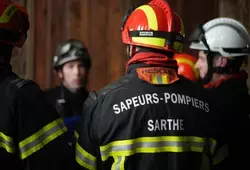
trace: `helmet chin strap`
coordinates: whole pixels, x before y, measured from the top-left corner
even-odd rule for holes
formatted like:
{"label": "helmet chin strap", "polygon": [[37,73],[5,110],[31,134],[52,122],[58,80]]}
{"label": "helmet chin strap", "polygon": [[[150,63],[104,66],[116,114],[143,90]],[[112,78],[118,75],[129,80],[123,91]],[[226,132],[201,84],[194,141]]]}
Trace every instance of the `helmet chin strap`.
{"label": "helmet chin strap", "polygon": [[205,32],[202,26],[201,29],[202,35],[200,40],[201,40],[207,49],[208,51],[207,55],[207,59],[208,71],[204,78],[201,80],[203,84],[207,84],[212,80],[213,74],[215,70],[213,67],[213,55],[211,51],[210,46],[209,46],[205,37]]}
{"label": "helmet chin strap", "polygon": [[204,85],[207,84],[212,80],[213,74],[215,71],[215,70],[212,65],[213,59],[213,55],[212,57],[211,53],[209,49],[207,56],[207,61],[208,69],[207,73],[204,78],[201,79],[203,80],[201,80]]}
{"label": "helmet chin strap", "polygon": [[136,46],[132,45],[128,45],[127,47],[127,51],[128,59],[130,59],[137,53],[136,48]]}
{"label": "helmet chin strap", "polygon": [[240,70],[236,68],[224,67],[213,67],[212,64],[213,56],[211,56],[210,58],[209,56],[208,63],[208,71],[204,78],[202,79],[202,83],[204,84],[208,84],[212,79],[214,73],[223,74],[231,74],[236,73]]}

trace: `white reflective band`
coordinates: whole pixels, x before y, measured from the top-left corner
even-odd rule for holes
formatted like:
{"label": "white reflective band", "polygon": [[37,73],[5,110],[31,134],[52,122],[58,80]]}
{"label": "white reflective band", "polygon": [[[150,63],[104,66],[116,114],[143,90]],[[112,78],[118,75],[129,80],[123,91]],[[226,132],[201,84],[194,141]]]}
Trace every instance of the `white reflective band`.
{"label": "white reflective band", "polygon": [[45,126],[37,132],[31,136],[27,138],[19,143],[19,147],[21,159],[25,159],[26,158],[35,152],[39,150],[45,146],[48,143],[56,138],[62,134],[67,130],[62,119],[60,118],[52,122]]}
{"label": "white reflective band", "polygon": [[77,163],[83,167],[88,169],[91,170],[95,170],[96,168],[96,158],[85,150],[77,143],[76,144],[76,159]]}
{"label": "white reflective band", "polygon": [[114,157],[114,162],[111,168],[111,170],[124,170],[125,157],[123,156],[117,156],[119,157]]}
{"label": "white reflective band", "polygon": [[[115,141],[108,144],[100,147],[101,157],[103,161],[107,160],[110,157],[129,156],[138,153],[150,153],[171,152],[203,152],[204,150],[205,142],[205,138],[192,136],[161,136],[157,137],[143,137],[129,140],[125,140]],[[217,143],[213,140],[211,140],[212,142],[210,147],[212,152],[213,151]]]}

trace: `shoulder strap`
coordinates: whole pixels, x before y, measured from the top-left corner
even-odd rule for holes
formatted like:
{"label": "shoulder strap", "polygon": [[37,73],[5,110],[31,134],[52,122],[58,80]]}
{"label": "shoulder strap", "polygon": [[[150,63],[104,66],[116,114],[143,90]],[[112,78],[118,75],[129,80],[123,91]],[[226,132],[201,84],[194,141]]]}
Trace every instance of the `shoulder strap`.
{"label": "shoulder strap", "polygon": [[94,100],[96,100],[98,97],[97,93],[95,92],[97,91],[91,91],[90,93],[89,91],[89,96],[87,96]]}
{"label": "shoulder strap", "polygon": [[89,92],[89,94],[87,98],[84,102],[83,107],[83,111],[85,112],[89,106],[91,106],[98,98],[98,93],[97,95],[96,91],[93,91]]}
{"label": "shoulder strap", "polygon": [[31,81],[33,80],[26,80],[21,78],[17,78],[11,81],[11,85],[13,85],[18,89],[19,89],[26,85],[33,82]]}

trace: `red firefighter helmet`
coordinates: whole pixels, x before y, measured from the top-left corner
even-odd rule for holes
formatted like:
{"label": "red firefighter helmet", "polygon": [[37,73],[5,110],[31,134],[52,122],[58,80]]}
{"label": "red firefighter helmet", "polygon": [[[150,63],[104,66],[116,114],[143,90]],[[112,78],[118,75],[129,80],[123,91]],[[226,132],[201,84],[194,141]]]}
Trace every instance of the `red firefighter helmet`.
{"label": "red firefighter helmet", "polygon": [[29,29],[29,22],[28,15],[24,7],[17,3],[10,0],[1,0],[0,3],[0,42],[12,45],[18,47],[22,47],[27,37],[27,32]]}
{"label": "red firefighter helmet", "polygon": [[174,59],[177,61],[178,65],[178,74],[182,75],[183,76],[192,81],[198,81],[199,79],[199,73],[197,69],[195,68],[195,64],[197,60],[198,59],[189,54],[185,53],[180,53],[182,54],[176,54],[174,55]]}
{"label": "red firefighter helmet", "polygon": [[180,17],[176,13],[172,12],[172,10],[168,3],[163,0],[151,0],[148,4],[140,6],[135,9],[135,8],[130,9],[124,18],[121,30],[122,30],[122,39],[123,43],[133,45],[159,49],[167,51],[176,52],[180,53],[183,49],[184,31],[184,26],[182,21]]}

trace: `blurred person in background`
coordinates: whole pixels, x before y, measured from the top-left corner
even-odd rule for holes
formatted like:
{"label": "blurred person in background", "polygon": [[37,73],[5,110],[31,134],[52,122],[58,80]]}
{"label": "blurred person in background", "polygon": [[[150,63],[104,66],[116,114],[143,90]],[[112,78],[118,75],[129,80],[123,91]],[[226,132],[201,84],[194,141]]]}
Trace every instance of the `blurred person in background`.
{"label": "blurred person in background", "polygon": [[61,82],[60,86],[53,88],[45,90],[46,95],[48,100],[52,103],[57,110],[64,119],[65,123],[68,128],[69,140],[69,144],[72,145],[71,137],[73,133],[76,123],[79,118],[83,113],[83,104],[86,99],[89,95],[89,92],[86,87],[87,82],[90,69],[91,69],[91,58],[89,53],[86,47],[80,40],[74,39],[69,39],[69,40],[62,42],[58,47],[56,51],[56,56],[54,56],[53,67],[58,77],[60,78]]}
{"label": "blurred person in background", "polygon": [[250,40],[248,32],[242,24],[236,20],[229,18],[215,18],[200,26],[195,29],[190,37],[191,45],[190,43],[190,48],[199,51],[199,57],[196,63],[195,67],[199,70],[200,76],[202,80],[210,98],[218,104],[217,110],[219,114],[213,116],[221,118],[221,124],[220,126],[223,131],[221,137],[228,145],[228,155],[227,160],[228,164],[225,164],[225,169],[250,169],[249,157],[245,155],[250,153],[250,143],[248,135],[250,134],[250,124],[248,116],[250,112],[249,104],[250,102],[248,92],[247,82],[248,74],[243,70],[241,68],[246,58],[250,53]]}
{"label": "blurred person in background", "polygon": [[0,3],[0,122],[0,163],[1,169],[16,170],[22,170],[26,169],[33,170],[57,170],[66,169],[65,163],[70,155],[65,155],[65,150],[67,147],[67,142],[65,133],[67,130],[61,117],[50,103],[46,99],[45,95],[34,81],[22,79],[12,72],[12,68],[10,62],[14,46],[15,47],[21,48],[26,40],[29,27],[29,20],[28,15],[24,7],[14,1],[6,0],[1,0]]}
{"label": "blurred person in background", "polygon": [[174,55],[174,59],[177,61],[178,65],[178,74],[183,76],[192,81],[197,82],[200,80],[199,73],[198,69],[196,68],[195,67],[195,63],[196,65],[197,58],[187,53],[178,53]]}

